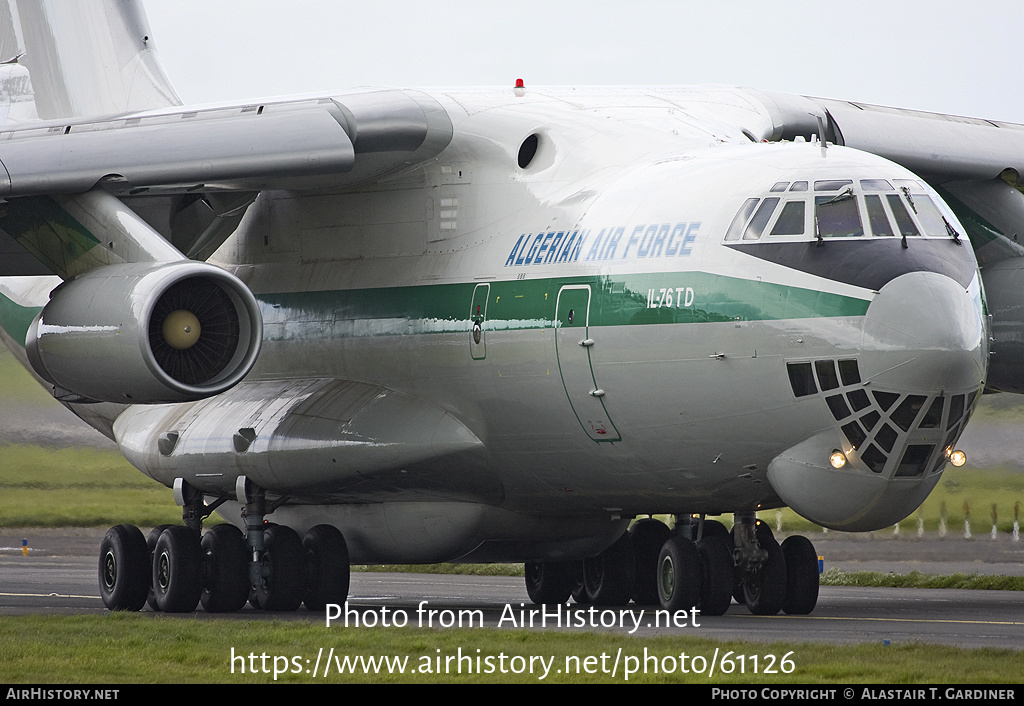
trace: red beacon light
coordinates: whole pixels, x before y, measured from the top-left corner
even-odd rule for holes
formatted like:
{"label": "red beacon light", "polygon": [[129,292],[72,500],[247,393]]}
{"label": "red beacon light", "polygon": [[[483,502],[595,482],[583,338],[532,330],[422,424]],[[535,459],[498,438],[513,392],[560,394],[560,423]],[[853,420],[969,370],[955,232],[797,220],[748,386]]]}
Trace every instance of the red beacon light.
{"label": "red beacon light", "polygon": [[521,97],[525,95],[525,85],[523,79],[519,78],[515,80],[514,93],[517,97]]}

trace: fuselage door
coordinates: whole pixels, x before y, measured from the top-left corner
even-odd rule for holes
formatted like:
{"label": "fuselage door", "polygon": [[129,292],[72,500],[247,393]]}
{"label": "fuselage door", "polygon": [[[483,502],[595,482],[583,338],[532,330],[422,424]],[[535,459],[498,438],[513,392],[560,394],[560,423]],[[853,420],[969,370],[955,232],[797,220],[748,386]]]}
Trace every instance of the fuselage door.
{"label": "fuselage door", "polygon": [[484,330],[490,286],[487,282],[475,285],[470,313],[470,324],[471,328],[470,345],[471,355],[474,360],[483,360],[486,356],[486,335]]}
{"label": "fuselage door", "polygon": [[598,344],[589,337],[589,314],[591,291],[589,285],[572,285],[563,287],[559,292],[556,307],[555,337],[556,341],[556,352],[561,378],[571,406],[580,424],[590,437],[596,441],[620,441],[621,437],[607,414],[604,402],[605,391],[597,384],[593,371],[592,358],[593,348]]}

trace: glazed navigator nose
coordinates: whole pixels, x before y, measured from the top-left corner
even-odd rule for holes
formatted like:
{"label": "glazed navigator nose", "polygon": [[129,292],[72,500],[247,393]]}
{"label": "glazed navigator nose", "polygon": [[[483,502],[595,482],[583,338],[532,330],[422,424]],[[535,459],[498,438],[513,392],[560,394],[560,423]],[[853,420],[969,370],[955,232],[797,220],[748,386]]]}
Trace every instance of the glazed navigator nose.
{"label": "glazed navigator nose", "polygon": [[984,384],[987,365],[987,335],[977,280],[967,289],[946,276],[931,272],[912,272],[893,279],[875,296],[863,320],[858,358],[845,361],[858,371],[839,380],[823,396],[825,411],[835,422],[776,457],[768,466],[769,481],[784,502],[801,515],[823,526],[848,531],[866,531],[887,527],[912,513],[935,486]]}

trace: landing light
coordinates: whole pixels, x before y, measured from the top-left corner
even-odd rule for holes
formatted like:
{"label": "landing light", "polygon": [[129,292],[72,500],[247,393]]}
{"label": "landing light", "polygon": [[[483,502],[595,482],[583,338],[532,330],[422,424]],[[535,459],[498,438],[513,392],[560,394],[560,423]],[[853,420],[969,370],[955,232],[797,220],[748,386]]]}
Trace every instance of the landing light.
{"label": "landing light", "polygon": [[835,449],[831,454],[829,458],[830,465],[835,469],[839,469],[845,466],[847,462],[845,455],[839,450]]}
{"label": "landing light", "polygon": [[961,450],[952,450],[948,452],[949,462],[955,467],[962,467],[966,462],[967,458],[966,453]]}

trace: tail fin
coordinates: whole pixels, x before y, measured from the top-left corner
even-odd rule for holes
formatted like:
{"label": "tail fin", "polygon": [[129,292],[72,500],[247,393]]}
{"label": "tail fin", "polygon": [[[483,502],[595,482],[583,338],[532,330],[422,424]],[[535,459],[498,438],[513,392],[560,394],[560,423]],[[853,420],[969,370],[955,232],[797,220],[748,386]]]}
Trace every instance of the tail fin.
{"label": "tail fin", "polygon": [[[180,100],[167,77],[155,48],[141,0],[0,0],[0,63],[0,109],[0,122],[31,119],[33,111],[25,105],[34,93],[35,113],[44,120],[111,114],[180,105]],[[29,71],[31,85],[24,78],[23,67]]]}

